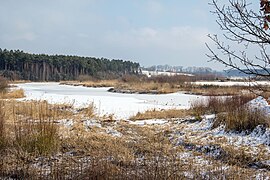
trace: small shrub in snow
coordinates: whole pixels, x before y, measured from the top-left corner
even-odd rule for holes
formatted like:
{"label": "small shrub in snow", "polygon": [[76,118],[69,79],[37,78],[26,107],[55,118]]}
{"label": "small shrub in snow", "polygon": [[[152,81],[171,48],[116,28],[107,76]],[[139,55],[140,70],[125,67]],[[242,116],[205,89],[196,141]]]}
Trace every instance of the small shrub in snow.
{"label": "small shrub in snow", "polygon": [[193,115],[198,119],[201,119],[201,116],[205,114],[216,114],[216,118],[213,124],[212,128],[215,128],[221,125],[225,125],[225,130],[228,131],[245,132],[250,132],[259,125],[263,125],[267,126],[269,122],[268,118],[263,111],[259,109],[253,108],[249,105],[247,103],[255,97],[252,95],[244,95],[240,96],[235,96],[223,98],[219,97],[210,97],[205,101],[197,101],[193,102],[191,107],[193,111]]}
{"label": "small shrub in snow", "polygon": [[221,125],[225,125],[225,131],[248,132],[250,132],[254,130],[258,125],[262,125],[267,126],[268,118],[264,113],[264,112],[258,109],[252,109],[247,105],[243,105],[245,106],[235,107],[236,108],[230,110],[223,113],[219,113],[216,118],[212,127],[215,128]]}
{"label": "small shrub in snow", "polygon": [[244,106],[240,107],[235,109],[235,110],[227,112],[227,113],[225,116],[225,129],[228,131],[232,130],[235,131],[240,132],[245,131],[249,131],[249,132],[253,130],[259,125],[266,125],[266,121],[267,117],[264,114],[264,113],[259,110],[252,110],[248,107]]}

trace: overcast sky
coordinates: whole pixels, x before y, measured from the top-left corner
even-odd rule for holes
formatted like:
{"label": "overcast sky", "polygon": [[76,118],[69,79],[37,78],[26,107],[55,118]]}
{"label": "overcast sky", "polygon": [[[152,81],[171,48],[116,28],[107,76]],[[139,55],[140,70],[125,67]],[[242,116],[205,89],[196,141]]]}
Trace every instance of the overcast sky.
{"label": "overcast sky", "polygon": [[1,26],[0,31],[0,48],[17,49],[32,53],[62,54],[97,57],[102,57],[129,60],[138,62],[143,66],[148,66],[156,64],[165,64],[187,66],[206,66],[221,69],[222,65],[215,63],[207,63],[208,58],[204,55],[208,52],[206,48],[205,43],[210,41],[206,34],[213,34],[217,32],[217,27],[214,16],[209,12],[211,9],[208,4],[209,0],[189,0],[185,1],[181,0],[0,0],[0,22]]}

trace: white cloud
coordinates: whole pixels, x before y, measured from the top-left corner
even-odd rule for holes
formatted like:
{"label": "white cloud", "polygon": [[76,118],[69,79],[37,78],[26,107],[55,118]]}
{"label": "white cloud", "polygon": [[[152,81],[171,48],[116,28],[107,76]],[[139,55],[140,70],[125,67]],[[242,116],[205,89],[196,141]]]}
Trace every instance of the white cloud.
{"label": "white cloud", "polygon": [[208,41],[207,35],[210,32],[205,28],[194,28],[187,26],[182,27],[173,27],[166,29],[157,29],[148,27],[135,29],[132,29],[126,32],[114,32],[109,34],[105,37],[105,41],[110,44],[126,47],[135,48],[153,48],[160,50],[167,50],[198,49],[205,48],[204,44]]}
{"label": "white cloud", "polygon": [[150,27],[138,28],[129,29],[129,31],[121,32],[116,32],[116,31],[108,33],[101,41],[100,43],[105,45],[107,50],[102,51],[102,54],[107,54],[107,56],[116,58],[131,59],[141,62],[141,65],[166,64],[164,63],[175,65],[191,66],[191,64],[199,66],[206,66],[207,58],[205,55],[207,50],[205,43],[210,41],[207,35],[210,31],[206,28],[200,28],[202,27],[193,28],[189,26],[176,26],[169,28],[154,28]]}

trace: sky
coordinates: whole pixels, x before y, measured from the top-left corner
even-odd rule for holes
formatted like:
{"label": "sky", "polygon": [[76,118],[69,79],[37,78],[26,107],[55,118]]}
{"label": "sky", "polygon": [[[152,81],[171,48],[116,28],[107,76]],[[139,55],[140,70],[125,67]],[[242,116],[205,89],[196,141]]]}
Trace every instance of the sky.
{"label": "sky", "polygon": [[216,33],[218,29],[215,18],[210,12],[211,8],[208,4],[209,0],[190,0],[186,1],[178,0],[45,0],[0,0],[0,48],[13,49],[19,49],[30,53],[43,54],[57,54],[74,55],[96,57],[103,57],[111,59],[119,59],[135,61],[146,67],[151,65],[166,64],[177,66],[197,66],[210,67],[214,69],[223,69],[222,65],[218,63],[209,63],[205,54],[208,53],[205,43],[211,43],[207,35]]}

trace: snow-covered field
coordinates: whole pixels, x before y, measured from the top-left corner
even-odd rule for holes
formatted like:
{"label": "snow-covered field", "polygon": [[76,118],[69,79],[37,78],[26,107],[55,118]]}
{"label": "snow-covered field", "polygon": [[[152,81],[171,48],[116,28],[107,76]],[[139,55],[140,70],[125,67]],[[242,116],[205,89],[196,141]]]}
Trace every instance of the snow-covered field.
{"label": "snow-covered field", "polygon": [[[102,143],[95,137],[111,138],[117,142],[122,142],[116,148],[117,156],[124,152],[125,154],[136,152],[127,150],[126,147],[138,148],[140,153],[135,156],[134,162],[146,162],[147,158],[143,152],[152,152],[148,149],[148,145],[152,149],[159,148],[162,153],[166,151],[175,153],[173,158],[177,157],[177,163],[181,163],[180,169],[186,179],[196,179],[195,169],[205,179],[211,179],[211,174],[232,175],[237,177],[238,173],[242,174],[247,172],[251,173],[250,179],[270,179],[270,161],[269,157],[270,149],[270,130],[267,126],[260,125],[250,132],[246,132],[240,133],[232,131],[225,131],[225,127],[223,123],[217,127],[213,127],[217,115],[208,115],[202,116],[201,122],[190,116],[181,118],[163,119],[136,120],[134,121],[128,120],[129,116],[150,109],[188,108],[192,100],[206,97],[176,93],[163,95],[123,94],[113,93],[107,92],[108,88],[90,88],[79,86],[58,85],[60,83],[26,83],[16,85],[25,91],[26,97],[20,100],[47,100],[51,103],[71,103],[76,107],[86,106],[93,102],[99,115],[112,114],[117,118],[126,120],[118,121],[104,122],[95,117],[77,120],[76,118],[62,119],[56,120],[57,124],[64,125],[60,128],[62,137],[71,137],[72,134],[81,138],[85,135],[88,143],[90,135],[93,135],[91,143]],[[257,108],[264,111],[268,116],[270,113],[270,106],[263,97],[258,97],[249,102],[252,109]],[[63,155],[54,157],[59,159],[70,158],[78,158],[78,162],[88,158],[80,155],[77,157],[74,156],[82,150],[71,148]],[[133,143],[137,146],[123,146],[126,142]],[[104,141],[103,147],[110,147],[106,144],[111,141]],[[88,167],[89,163],[89,158],[85,163],[84,168]],[[77,129],[83,131],[78,133]],[[206,175],[211,171],[210,176]],[[238,168],[235,173],[234,168]],[[40,163],[38,159],[36,163]],[[234,164],[236,160],[238,164]],[[187,165],[188,168],[183,168]]]}
{"label": "snow-covered field", "polygon": [[189,108],[190,102],[196,99],[201,98],[205,98],[201,96],[189,95],[178,93],[167,94],[159,95],[129,94],[125,94],[111,93],[106,91],[110,88],[92,88],[77,86],[60,85],[59,83],[25,83],[21,84],[15,84],[19,87],[17,88],[21,88],[25,91],[26,97],[21,100],[46,100],[50,103],[71,103],[76,107],[80,107],[89,105],[90,103],[94,103],[96,110],[99,115],[108,115],[113,114],[115,118],[120,119],[126,119],[138,112],[143,112],[150,109],[173,109],[171,108],[184,109]]}
{"label": "snow-covered field", "polygon": [[225,86],[256,86],[260,85],[265,86],[269,86],[270,84],[270,82],[268,81],[264,81],[248,82],[249,81],[245,82],[229,81],[225,82],[211,81],[207,82],[209,81],[197,81],[199,82],[194,82],[194,84],[201,85],[208,85]]}

